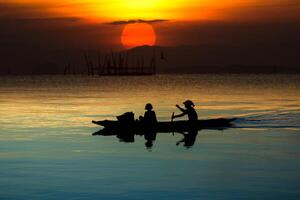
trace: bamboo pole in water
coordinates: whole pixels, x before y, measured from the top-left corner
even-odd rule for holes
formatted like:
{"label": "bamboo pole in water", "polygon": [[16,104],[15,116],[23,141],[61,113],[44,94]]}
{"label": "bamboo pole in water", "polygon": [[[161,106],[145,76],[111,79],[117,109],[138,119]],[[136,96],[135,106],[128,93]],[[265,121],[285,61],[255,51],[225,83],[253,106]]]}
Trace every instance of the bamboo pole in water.
{"label": "bamboo pole in water", "polygon": [[98,62],[98,73],[99,77],[103,72],[102,71],[102,65],[101,60],[102,62],[101,57],[101,53],[102,52],[98,51],[97,56],[98,60],[97,58]]}
{"label": "bamboo pole in water", "polygon": [[89,57],[90,64],[91,74],[93,77],[95,75],[94,70],[94,64],[93,60]]}
{"label": "bamboo pole in water", "polygon": [[84,56],[84,58],[86,62],[86,64],[88,76],[90,76],[90,69],[88,57],[87,53],[85,51]]}

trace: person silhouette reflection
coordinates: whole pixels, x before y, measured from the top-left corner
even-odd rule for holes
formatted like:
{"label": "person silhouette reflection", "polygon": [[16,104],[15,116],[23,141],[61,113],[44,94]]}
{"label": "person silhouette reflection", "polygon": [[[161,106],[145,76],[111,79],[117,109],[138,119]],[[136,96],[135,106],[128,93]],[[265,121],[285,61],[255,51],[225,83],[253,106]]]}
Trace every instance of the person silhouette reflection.
{"label": "person silhouette reflection", "polygon": [[147,129],[144,134],[144,137],[146,141],[145,143],[145,147],[150,150],[153,146],[153,142],[156,140],[157,132],[155,129]]}
{"label": "person silhouette reflection", "polygon": [[181,132],[181,133],[184,137],[184,138],[176,143],[177,146],[181,144],[181,143],[185,143],[182,145],[187,148],[191,148],[195,143],[198,133],[198,130],[196,129],[190,129],[188,132],[188,133]]}
{"label": "person silhouette reflection", "polygon": [[157,131],[157,118],[155,112],[154,113],[152,104],[148,103],[145,107],[146,112],[145,112],[144,116],[140,116],[140,120],[143,125],[144,129],[144,137],[146,141],[145,145],[147,149],[151,149],[153,145],[153,143],[156,139]]}

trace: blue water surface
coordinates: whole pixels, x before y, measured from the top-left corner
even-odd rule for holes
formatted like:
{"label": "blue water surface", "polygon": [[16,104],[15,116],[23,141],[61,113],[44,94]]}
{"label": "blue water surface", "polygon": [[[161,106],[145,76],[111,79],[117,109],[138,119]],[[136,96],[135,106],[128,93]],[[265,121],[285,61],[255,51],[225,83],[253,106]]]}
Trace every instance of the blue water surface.
{"label": "blue water surface", "polygon": [[[152,77],[95,77],[73,76],[0,77],[0,200],[45,200],[68,199],[76,200],[107,199],[223,199],[300,199],[300,193],[300,92],[300,77],[296,75],[159,75]],[[180,104],[187,99],[192,99],[195,103],[200,118],[237,117],[236,127],[221,131],[213,130],[200,130],[195,143],[190,149],[175,143],[184,137],[177,133],[158,133],[152,149],[145,148],[145,140],[143,136],[135,136],[135,143],[120,142],[115,136],[107,137],[90,135],[102,128],[92,124],[90,120],[116,119],[114,117],[127,111],[134,111],[136,117],[143,114],[145,104],[151,101],[160,121],[168,121],[172,112],[179,113],[173,105]]]}

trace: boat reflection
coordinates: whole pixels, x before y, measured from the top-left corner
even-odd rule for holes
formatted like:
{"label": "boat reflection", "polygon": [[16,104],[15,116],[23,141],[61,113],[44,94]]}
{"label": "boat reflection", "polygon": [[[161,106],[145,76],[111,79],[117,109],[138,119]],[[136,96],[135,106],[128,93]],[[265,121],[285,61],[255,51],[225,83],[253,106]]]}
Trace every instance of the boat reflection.
{"label": "boat reflection", "polygon": [[93,135],[110,136],[116,136],[119,140],[121,142],[131,143],[135,142],[135,135],[145,136],[144,137],[146,141],[145,145],[147,149],[151,149],[156,139],[157,133],[178,133],[183,135],[183,139],[182,139],[175,144],[179,146],[182,142],[184,147],[189,148],[194,145],[199,131],[204,129],[213,130],[224,130],[235,126],[232,122],[236,120],[236,118],[222,118],[203,120],[199,120],[195,122],[184,121],[168,122],[156,122],[155,125],[148,125],[143,123],[142,121],[134,120],[134,113],[126,113],[118,117],[118,121],[112,121],[108,120],[100,121],[92,121],[92,123],[105,127],[103,129],[97,132],[93,133]]}
{"label": "boat reflection", "polygon": [[156,140],[157,132],[156,130],[149,130],[145,131],[144,135],[145,141],[146,139],[145,146],[146,148],[150,150],[151,149],[152,149],[154,141]]}
{"label": "boat reflection", "polygon": [[[135,136],[143,136],[145,140],[145,146],[148,150],[152,149],[156,140],[158,132],[154,129],[148,129],[142,132],[136,132],[132,130],[128,129],[124,129],[121,131],[108,131],[105,128],[101,130],[94,133],[93,132],[94,137],[95,135],[106,136],[114,136],[119,139],[120,142],[130,143],[134,143],[135,141]],[[177,146],[180,146],[180,144],[184,144],[182,145],[187,148],[191,148],[195,143],[198,133],[199,130],[195,129],[191,129],[186,132],[175,132],[172,134],[177,133],[183,135],[183,138],[177,142],[176,143]]]}
{"label": "boat reflection", "polygon": [[192,147],[195,143],[198,133],[198,130],[196,129],[192,129],[187,132],[187,133],[182,132],[180,133],[184,136],[182,140],[178,141],[176,144],[177,146],[181,144],[182,142],[184,147],[188,148]]}

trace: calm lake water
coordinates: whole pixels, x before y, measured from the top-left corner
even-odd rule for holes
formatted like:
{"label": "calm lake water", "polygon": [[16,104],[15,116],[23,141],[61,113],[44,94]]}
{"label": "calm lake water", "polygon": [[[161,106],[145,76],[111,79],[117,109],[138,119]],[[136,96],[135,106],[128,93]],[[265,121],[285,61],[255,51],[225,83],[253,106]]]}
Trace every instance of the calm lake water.
{"label": "calm lake water", "polygon": [[[258,199],[300,199],[300,75],[158,75],[151,77],[96,77],[70,76],[34,76],[0,77],[0,199],[8,200],[105,199]],[[91,124],[92,120],[112,119],[127,111],[133,111],[136,118],[143,114],[145,104],[151,102],[160,121],[169,121],[172,112],[180,113],[174,106],[187,99],[192,99],[196,105],[199,117],[203,119],[219,117],[238,117],[234,127],[223,131],[201,130],[193,147],[187,148],[181,144],[176,147],[176,142],[182,139],[182,134],[159,133],[151,150],[145,147],[145,139],[140,136],[135,136],[135,143],[120,142],[117,137],[91,136],[92,133],[98,131],[101,127]]]}

